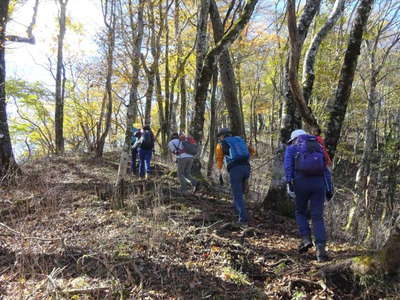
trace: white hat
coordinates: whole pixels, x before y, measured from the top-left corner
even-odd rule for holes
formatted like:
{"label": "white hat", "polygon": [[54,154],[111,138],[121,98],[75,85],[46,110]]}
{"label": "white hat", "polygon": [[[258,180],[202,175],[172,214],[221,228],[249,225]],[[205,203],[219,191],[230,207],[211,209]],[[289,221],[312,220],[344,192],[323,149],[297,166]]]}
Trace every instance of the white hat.
{"label": "white hat", "polygon": [[303,135],[307,134],[304,130],[300,129],[296,129],[298,130],[294,130],[291,134],[290,140],[288,141],[289,143],[293,141],[295,139],[301,135]]}

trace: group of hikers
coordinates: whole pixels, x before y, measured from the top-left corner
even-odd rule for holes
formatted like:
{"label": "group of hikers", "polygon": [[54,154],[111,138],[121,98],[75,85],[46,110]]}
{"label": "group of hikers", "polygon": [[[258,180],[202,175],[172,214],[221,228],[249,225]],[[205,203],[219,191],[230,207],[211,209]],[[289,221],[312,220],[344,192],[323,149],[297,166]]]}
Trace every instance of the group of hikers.
{"label": "group of hikers", "polygon": [[[315,245],[316,249],[316,257],[319,262],[328,261],[328,256],[326,250],[326,236],[324,220],[324,203],[333,197],[334,190],[332,182],[331,169],[332,162],[327,152],[322,138],[319,131],[312,135],[301,129],[297,129],[292,132],[285,151],[284,160],[284,166],[287,194],[293,199],[295,206],[295,216],[301,239],[298,251],[303,254]],[[218,131],[217,137],[218,141],[215,150],[216,166],[221,177],[222,170],[225,164],[229,177],[234,209],[240,225],[248,226],[249,218],[244,197],[248,189],[248,181],[251,172],[250,157],[256,153],[251,145],[247,145],[242,137],[234,135],[230,129],[224,127]],[[177,175],[181,186],[180,191],[185,195],[197,192],[200,182],[192,176],[192,165],[198,151],[198,147],[195,140],[182,134],[173,133],[168,144],[168,149],[176,157]],[[150,163],[154,149],[155,138],[149,126],[144,126],[142,130],[132,128],[132,156],[131,169],[141,177],[147,177],[151,171]],[[309,224],[310,218],[312,223],[312,231]],[[311,231],[314,237],[314,244],[311,235]],[[138,157],[138,166],[136,162]]]}

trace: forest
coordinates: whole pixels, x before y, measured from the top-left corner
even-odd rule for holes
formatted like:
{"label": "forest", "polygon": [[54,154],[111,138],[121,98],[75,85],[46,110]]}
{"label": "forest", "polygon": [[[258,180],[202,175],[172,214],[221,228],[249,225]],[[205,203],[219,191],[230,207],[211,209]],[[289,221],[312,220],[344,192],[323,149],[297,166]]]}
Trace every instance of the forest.
{"label": "forest", "polygon": [[[400,179],[400,49],[400,2],[396,0],[0,0],[0,299],[396,299],[400,292]],[[286,152],[297,128],[324,138],[327,153],[332,160],[333,196],[323,201],[329,262],[316,262],[317,244],[306,254],[296,251],[299,235],[296,223],[296,200],[291,199],[285,174]],[[219,168],[216,154],[222,130],[228,128],[231,135],[241,137],[253,152],[250,158],[251,171],[245,199],[250,220],[244,225],[236,222],[234,186],[229,168]],[[197,182],[193,194],[181,193],[179,163],[169,145],[176,133],[193,138],[199,150],[193,156],[192,171]],[[155,135],[150,176],[139,176],[132,168],[133,128],[142,129],[148,126]]]}

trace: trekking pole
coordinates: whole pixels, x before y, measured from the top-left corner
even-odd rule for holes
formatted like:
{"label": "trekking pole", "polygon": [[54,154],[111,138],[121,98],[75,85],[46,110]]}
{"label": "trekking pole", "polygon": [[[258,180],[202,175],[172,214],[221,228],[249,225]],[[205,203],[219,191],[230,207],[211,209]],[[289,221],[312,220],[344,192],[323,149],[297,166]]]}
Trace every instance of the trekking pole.
{"label": "trekking pole", "polygon": [[224,183],[223,177],[221,172],[219,175],[219,183],[221,187],[222,185],[223,187]]}
{"label": "trekking pole", "polygon": [[270,160],[257,167],[253,169],[252,168],[252,172],[253,172],[261,168],[262,167],[263,167],[272,162],[272,160]]}

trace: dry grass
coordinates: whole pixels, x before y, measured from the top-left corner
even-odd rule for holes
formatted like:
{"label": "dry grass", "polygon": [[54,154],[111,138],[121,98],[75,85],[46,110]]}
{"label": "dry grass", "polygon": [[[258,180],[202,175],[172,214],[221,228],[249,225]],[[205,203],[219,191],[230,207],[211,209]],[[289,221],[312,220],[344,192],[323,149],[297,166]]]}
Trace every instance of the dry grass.
{"label": "dry grass", "polygon": [[[93,160],[88,158],[70,157],[43,159],[24,165],[24,172],[13,185],[1,191],[0,197],[4,204],[1,210],[2,221],[19,233],[1,229],[0,278],[0,293],[4,299],[184,299],[217,298],[240,299],[291,298],[302,294],[318,297],[328,297],[344,295],[350,292],[333,286],[323,287],[309,283],[320,279],[314,277],[320,265],[316,264],[312,253],[300,257],[296,252],[296,226],[292,220],[272,215],[263,215],[259,210],[258,193],[250,205],[250,214],[254,217],[253,226],[244,230],[234,223],[229,196],[225,191],[206,186],[197,194],[189,197],[179,194],[176,178],[170,176],[169,166],[157,165],[153,177],[146,181],[131,176],[126,207],[122,210],[111,209],[112,184],[116,175],[118,157],[108,154],[104,160]],[[346,257],[357,252],[343,245],[331,251],[333,258]],[[262,180],[253,173],[254,182]],[[265,175],[265,169],[259,168],[260,172]]]}

